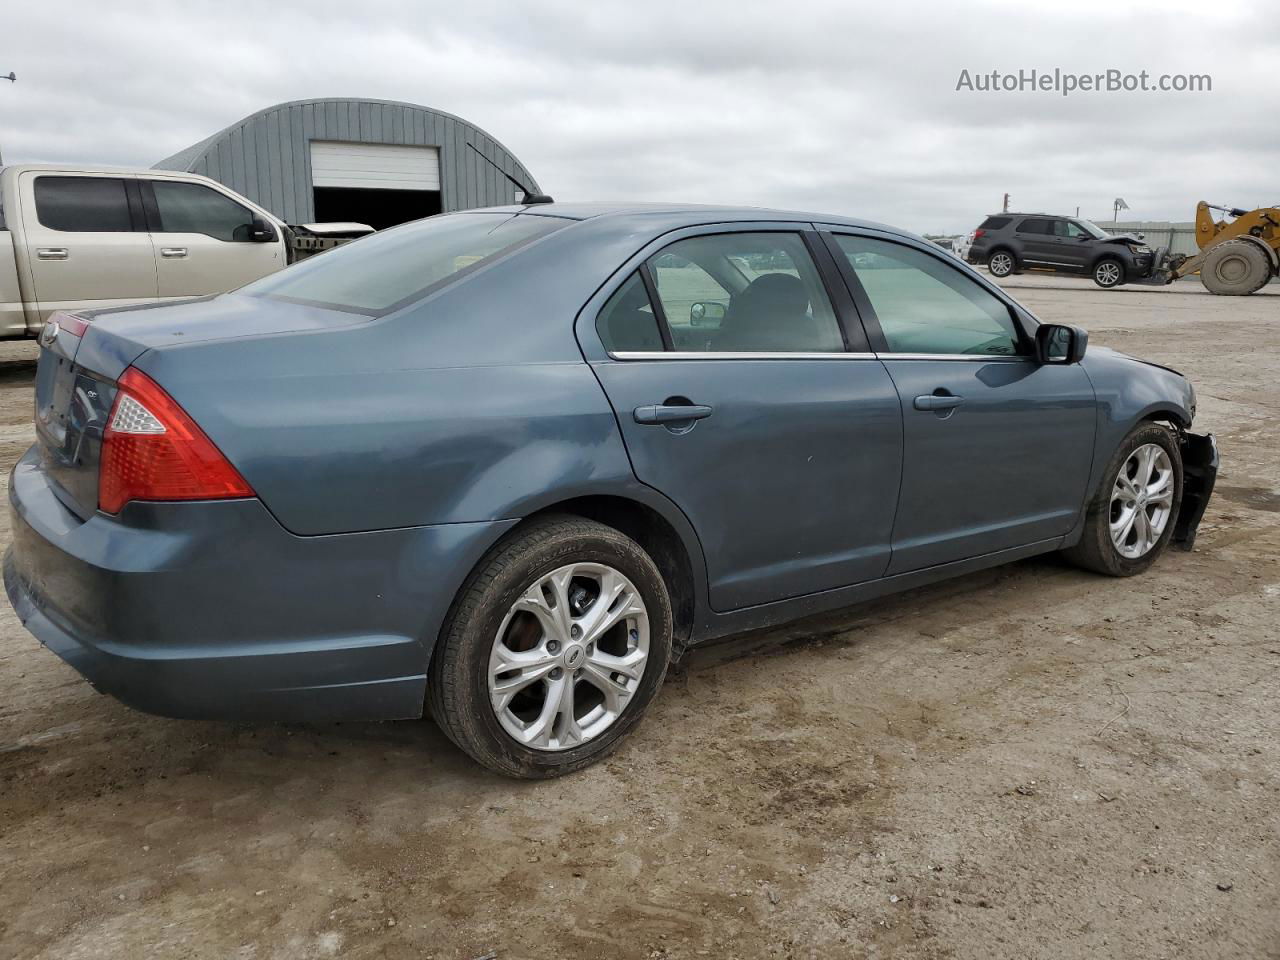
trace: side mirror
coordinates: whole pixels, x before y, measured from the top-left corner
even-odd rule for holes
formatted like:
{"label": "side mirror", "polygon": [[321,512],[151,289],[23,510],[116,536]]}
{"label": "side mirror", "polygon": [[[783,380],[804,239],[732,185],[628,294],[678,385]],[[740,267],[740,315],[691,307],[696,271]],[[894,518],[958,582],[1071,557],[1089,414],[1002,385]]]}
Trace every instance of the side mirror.
{"label": "side mirror", "polygon": [[726,308],[724,304],[713,302],[693,302],[690,307],[689,318],[691,326],[709,326],[718,325],[726,315]]}
{"label": "side mirror", "polygon": [[277,238],[277,234],[273,226],[261,218],[254,218],[249,227],[249,242],[263,243],[274,242]]}
{"label": "side mirror", "polygon": [[1078,363],[1084,357],[1088,341],[1088,333],[1079,327],[1057,324],[1042,324],[1037,328],[1035,337],[1036,359],[1041,364],[1067,364]]}

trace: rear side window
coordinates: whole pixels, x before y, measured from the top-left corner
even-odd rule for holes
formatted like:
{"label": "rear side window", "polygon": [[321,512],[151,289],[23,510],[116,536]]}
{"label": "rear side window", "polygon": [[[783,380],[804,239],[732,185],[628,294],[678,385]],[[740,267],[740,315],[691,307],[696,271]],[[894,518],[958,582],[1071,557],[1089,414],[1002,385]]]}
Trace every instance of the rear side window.
{"label": "rear side window", "polygon": [[241,288],[243,293],[336,307],[372,315],[387,312],[422,296],[437,286],[472,271],[502,255],[564,227],[570,221],[546,216],[498,214],[457,214],[431,217],[368,236],[307,260]]}
{"label": "rear side window", "polygon": [[980,225],[980,229],[991,231],[1002,229],[1008,226],[1012,219],[1008,217],[990,216]]}
{"label": "rear side window", "polygon": [[891,353],[954,355],[965,354],[1010,356],[1018,353],[1019,337],[1008,307],[968,276],[933,256],[904,245],[860,236],[836,235],[836,240],[868,296]]}
{"label": "rear side window", "polygon": [[253,217],[249,209],[207,186],[182,182],[157,180],[151,182],[160,219],[158,232],[203,234],[222,241],[250,241]]}
{"label": "rear side window", "polygon": [[42,176],[35,179],[34,194],[38,221],[49,229],[68,232],[133,232],[124,179],[115,178]]}
{"label": "rear side window", "polygon": [[692,237],[672,244],[654,257],[649,263],[674,346],[677,351],[816,353],[845,351],[844,342],[829,297],[800,235],[783,232],[744,232]]}
{"label": "rear side window", "polygon": [[1017,229],[1019,233],[1036,234],[1050,234],[1053,232],[1051,222],[1046,219],[1026,219],[1021,222]]}
{"label": "rear side window", "polygon": [[637,271],[615,292],[601,311],[597,319],[597,328],[602,341],[607,350],[613,353],[632,351],[663,351],[664,346],[657,320],[641,274]]}

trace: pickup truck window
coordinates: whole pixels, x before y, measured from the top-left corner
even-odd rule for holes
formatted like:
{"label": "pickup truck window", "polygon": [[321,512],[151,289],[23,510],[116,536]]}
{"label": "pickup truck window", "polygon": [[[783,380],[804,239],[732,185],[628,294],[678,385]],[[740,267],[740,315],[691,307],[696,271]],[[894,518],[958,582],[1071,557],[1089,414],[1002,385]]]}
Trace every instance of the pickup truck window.
{"label": "pickup truck window", "polygon": [[70,232],[133,232],[124,180],[119,178],[91,177],[40,176],[35,179],[34,194],[37,214],[40,224],[52,230]]}
{"label": "pickup truck window", "polygon": [[160,219],[158,230],[153,224],[153,232],[203,234],[219,240],[231,242],[248,242],[251,238],[251,227],[254,216],[250,210],[211,188],[198,184],[173,181],[156,180],[151,182]]}

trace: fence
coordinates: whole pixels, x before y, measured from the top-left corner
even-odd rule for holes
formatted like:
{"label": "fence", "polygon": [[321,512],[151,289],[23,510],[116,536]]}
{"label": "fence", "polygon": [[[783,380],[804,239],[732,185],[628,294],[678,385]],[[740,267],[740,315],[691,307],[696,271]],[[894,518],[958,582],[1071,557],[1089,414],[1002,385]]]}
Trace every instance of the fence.
{"label": "fence", "polygon": [[1093,221],[1101,228],[1111,233],[1140,233],[1144,235],[1146,243],[1153,248],[1170,247],[1170,253],[1192,256],[1200,251],[1195,239],[1195,222],[1143,221]]}

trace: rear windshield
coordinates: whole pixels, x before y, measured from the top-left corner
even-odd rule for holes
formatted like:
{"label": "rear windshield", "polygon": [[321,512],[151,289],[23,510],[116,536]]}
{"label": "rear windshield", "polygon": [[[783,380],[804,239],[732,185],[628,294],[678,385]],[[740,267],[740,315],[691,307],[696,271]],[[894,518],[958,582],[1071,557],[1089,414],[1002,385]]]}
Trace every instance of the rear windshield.
{"label": "rear windshield", "polygon": [[553,217],[504,214],[457,214],[431,217],[369,236],[315,256],[241,288],[242,293],[331,306],[372,315],[384,313],[419,298],[438,285],[566,225],[569,221]]}
{"label": "rear windshield", "polygon": [[986,219],[981,225],[981,229],[988,230],[996,230],[1004,228],[1011,222],[1011,218],[1007,217],[991,216]]}

